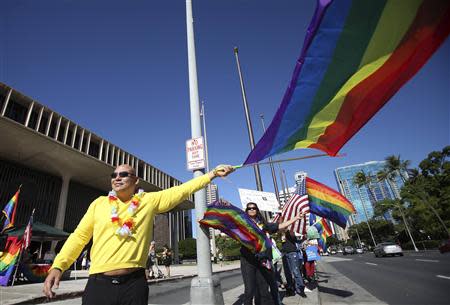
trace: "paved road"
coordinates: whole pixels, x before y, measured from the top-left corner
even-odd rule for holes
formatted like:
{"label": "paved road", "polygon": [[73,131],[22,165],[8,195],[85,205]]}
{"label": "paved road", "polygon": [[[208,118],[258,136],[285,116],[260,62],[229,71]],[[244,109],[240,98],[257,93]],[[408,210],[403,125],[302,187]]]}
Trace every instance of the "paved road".
{"label": "paved road", "polygon": [[443,254],[431,252],[407,253],[402,257],[395,257],[375,258],[372,253],[367,253],[362,255],[334,256],[324,259],[330,264],[339,272],[347,277],[362,287],[380,300],[389,304],[450,304],[450,254]]}

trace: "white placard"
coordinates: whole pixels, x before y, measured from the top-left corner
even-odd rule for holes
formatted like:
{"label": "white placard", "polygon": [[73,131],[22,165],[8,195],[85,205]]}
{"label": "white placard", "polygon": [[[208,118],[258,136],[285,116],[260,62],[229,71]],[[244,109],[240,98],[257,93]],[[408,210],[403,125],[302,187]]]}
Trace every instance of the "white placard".
{"label": "white placard", "polygon": [[244,189],[239,188],[239,193],[242,205],[245,210],[247,202],[253,202],[257,204],[259,209],[263,211],[275,212],[279,211],[279,204],[276,197],[275,193],[266,192],[262,192],[254,190]]}
{"label": "white placard", "polygon": [[204,169],[205,167],[205,161],[204,144],[203,137],[200,137],[196,138],[190,139],[186,141],[186,147],[187,165],[187,169],[191,171],[193,170]]}

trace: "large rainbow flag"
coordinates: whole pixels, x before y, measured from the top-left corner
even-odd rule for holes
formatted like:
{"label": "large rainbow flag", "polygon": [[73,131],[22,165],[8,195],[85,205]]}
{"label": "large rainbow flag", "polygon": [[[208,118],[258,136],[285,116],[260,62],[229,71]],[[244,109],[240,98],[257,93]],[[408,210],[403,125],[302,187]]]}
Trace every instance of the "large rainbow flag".
{"label": "large rainbow flag", "polygon": [[208,205],[203,219],[198,221],[203,225],[217,229],[226,234],[240,243],[254,253],[260,253],[265,251],[271,247],[271,242],[266,235],[246,213],[240,209],[232,205],[224,205],[216,201],[212,204]]}
{"label": "large rainbow flag", "polygon": [[316,10],[307,32],[302,50],[294,70],[292,78],[281,103],[268,129],[247,158],[244,164],[254,163],[279,153],[302,148],[313,148],[321,150],[332,156],[336,155],[344,144],[368,122],[389,100],[427,61],[445,40],[450,32],[450,0],[380,0],[372,1],[350,0],[318,0]]}
{"label": "large rainbow flag", "polygon": [[20,254],[22,244],[22,240],[15,237],[8,237],[6,245],[4,252],[1,252],[0,259],[0,286],[7,286],[10,277],[13,271],[18,258]]}
{"label": "large rainbow flag", "polygon": [[3,227],[2,232],[5,230],[14,226],[14,224],[16,212],[17,207],[18,199],[20,192],[20,186],[19,188],[12,198],[10,200],[5,206],[2,212],[4,214],[5,218],[4,226]]}
{"label": "large rainbow flag", "polygon": [[306,189],[309,199],[310,212],[317,215],[330,220],[345,229],[348,216],[356,212],[356,211],[352,203],[338,192],[306,176]]}

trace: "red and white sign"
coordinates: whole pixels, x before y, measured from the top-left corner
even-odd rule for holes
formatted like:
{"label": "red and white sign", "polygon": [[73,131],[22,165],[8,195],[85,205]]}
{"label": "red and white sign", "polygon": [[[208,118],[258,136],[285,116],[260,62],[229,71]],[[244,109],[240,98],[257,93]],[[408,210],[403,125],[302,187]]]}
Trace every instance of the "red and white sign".
{"label": "red and white sign", "polygon": [[187,169],[190,170],[194,170],[203,169],[206,167],[205,163],[205,159],[204,144],[203,137],[200,137],[196,138],[190,139],[186,141],[186,147],[187,165]]}

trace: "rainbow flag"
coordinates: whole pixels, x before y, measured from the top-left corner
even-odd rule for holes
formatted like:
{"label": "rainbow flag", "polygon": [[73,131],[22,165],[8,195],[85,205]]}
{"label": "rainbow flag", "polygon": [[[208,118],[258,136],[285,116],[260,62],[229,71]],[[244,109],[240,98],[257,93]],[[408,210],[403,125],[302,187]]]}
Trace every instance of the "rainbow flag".
{"label": "rainbow flag", "polygon": [[368,122],[389,100],[427,61],[445,40],[450,32],[450,0],[380,0],[372,1],[350,0],[320,0],[308,29],[300,56],[295,67],[292,78],[281,103],[268,129],[247,158],[244,164],[254,163],[279,153],[302,148],[313,148],[321,150],[332,156],[336,155],[344,144]]}
{"label": "rainbow flag", "polygon": [[338,192],[306,176],[306,189],[309,199],[310,212],[317,215],[330,220],[345,229],[348,216],[356,212],[356,211],[352,203]]}
{"label": "rainbow flag", "polygon": [[320,250],[321,248],[323,252],[326,252],[327,248],[327,236],[325,232],[321,232],[323,233],[321,234],[319,240],[318,238],[318,243]]}
{"label": "rainbow flag", "polygon": [[20,192],[20,186],[19,188],[15,194],[6,205],[2,211],[2,212],[6,218],[4,224],[2,231],[2,232],[9,228],[13,227],[14,225],[15,218],[18,200],[18,199]]}
{"label": "rainbow flag", "polygon": [[7,286],[10,277],[13,271],[18,258],[19,257],[22,244],[22,240],[15,237],[8,237],[5,249],[5,251],[1,253],[0,258],[0,286]]}
{"label": "rainbow flag", "polygon": [[20,270],[28,280],[28,281],[33,282],[44,282],[46,277],[48,274],[50,267],[51,269],[51,264],[41,264],[33,265],[25,264],[21,264],[20,266]]}
{"label": "rainbow flag", "polygon": [[217,229],[234,239],[254,253],[260,253],[265,251],[271,247],[271,242],[266,235],[246,213],[240,209],[232,205],[226,206],[221,204],[216,201],[207,207],[203,220],[198,221],[203,225]]}
{"label": "rainbow flag", "polygon": [[329,224],[325,218],[321,218],[321,219],[317,221],[314,225],[317,229],[319,233],[323,234],[327,237],[333,235],[332,230]]}

